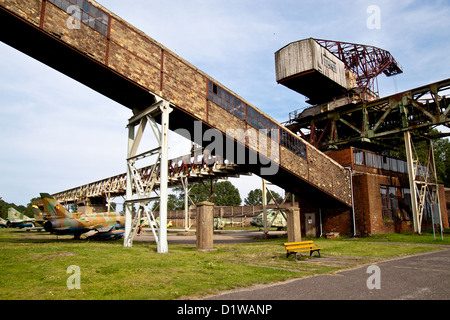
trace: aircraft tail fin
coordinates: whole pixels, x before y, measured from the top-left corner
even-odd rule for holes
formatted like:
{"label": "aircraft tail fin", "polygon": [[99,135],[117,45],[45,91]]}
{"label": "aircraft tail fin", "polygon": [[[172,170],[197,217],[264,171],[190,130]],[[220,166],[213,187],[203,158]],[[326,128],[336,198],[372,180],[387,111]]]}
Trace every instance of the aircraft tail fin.
{"label": "aircraft tail fin", "polygon": [[18,220],[22,218],[23,214],[12,207],[11,206],[8,210],[8,220],[10,221],[14,221]]}
{"label": "aircraft tail fin", "polygon": [[33,213],[35,219],[38,220],[42,220],[44,219],[46,215],[43,213],[41,211],[38,206],[34,205],[32,205],[31,209]]}
{"label": "aircraft tail fin", "polygon": [[53,219],[57,219],[72,218],[72,214],[65,209],[61,204],[49,194],[47,193],[41,193],[41,198],[44,206],[44,210],[48,217]]}

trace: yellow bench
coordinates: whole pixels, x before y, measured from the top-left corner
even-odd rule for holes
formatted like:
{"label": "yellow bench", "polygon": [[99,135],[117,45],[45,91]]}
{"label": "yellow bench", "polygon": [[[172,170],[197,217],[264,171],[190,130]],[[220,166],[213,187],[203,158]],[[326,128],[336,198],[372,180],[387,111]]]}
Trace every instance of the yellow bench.
{"label": "yellow bench", "polygon": [[301,252],[310,252],[310,256],[311,256],[313,252],[317,251],[319,255],[319,259],[321,257],[320,252],[321,248],[322,250],[323,248],[316,247],[316,246],[313,241],[305,241],[301,242],[296,242],[284,243],[285,248],[287,251],[287,258],[292,254],[294,254],[297,261],[298,259],[297,254]]}

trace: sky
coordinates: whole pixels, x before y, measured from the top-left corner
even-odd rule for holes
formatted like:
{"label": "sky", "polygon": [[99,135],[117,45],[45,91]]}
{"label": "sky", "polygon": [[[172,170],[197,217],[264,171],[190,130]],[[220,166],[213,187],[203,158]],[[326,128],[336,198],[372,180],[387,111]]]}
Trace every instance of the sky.
{"label": "sky", "polygon": [[[402,66],[404,73],[393,78],[379,77],[380,96],[386,96],[445,79],[450,77],[450,1],[423,1],[403,0],[389,1],[339,0],[173,0],[169,1],[145,0],[99,0],[101,4],[220,82],[275,119],[281,122],[288,120],[289,112],[307,106],[304,97],[275,82],[274,53],[289,43],[309,37],[373,45],[389,51]],[[0,42],[0,196],[5,201],[24,206],[41,192],[55,193],[125,172],[126,166],[127,131],[126,126],[132,114],[130,110],[41,63]],[[251,189],[261,188],[261,179],[255,176],[230,180],[240,191],[243,200]],[[174,133],[169,138],[169,158],[189,153],[190,144]],[[273,186],[272,189],[282,194],[283,190]]]}

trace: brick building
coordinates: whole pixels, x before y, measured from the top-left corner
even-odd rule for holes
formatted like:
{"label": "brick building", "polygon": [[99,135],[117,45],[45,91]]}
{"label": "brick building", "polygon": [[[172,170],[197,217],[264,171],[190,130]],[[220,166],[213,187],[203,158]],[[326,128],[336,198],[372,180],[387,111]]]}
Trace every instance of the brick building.
{"label": "brick building", "polygon": [[[329,156],[352,172],[354,210],[339,206],[318,206],[316,202],[312,203],[300,195],[299,204],[301,209],[302,227],[302,234],[308,236],[320,236],[332,232],[337,232],[343,235],[352,235],[367,236],[384,233],[414,232],[412,216],[410,190],[407,165],[406,161],[351,147],[343,150],[326,152]],[[449,228],[449,223],[447,208],[445,186],[439,185],[439,194],[441,205],[442,224],[444,228]],[[433,208],[428,202],[424,209],[422,229],[432,229],[433,217],[435,224],[439,224],[437,214],[432,216]]]}
{"label": "brick building", "polygon": [[[398,171],[399,161],[394,159],[385,162],[380,156],[351,148],[325,155],[313,137],[298,136],[296,128],[286,127],[141,31],[93,0],[0,0],[0,24],[5,32],[0,33],[0,40],[22,52],[82,83],[138,114],[162,98],[172,106],[170,129],[182,132],[202,146],[204,132],[212,128],[224,142],[221,156],[235,155],[243,146],[246,158],[258,158],[257,164],[242,163],[244,172],[252,172],[296,195],[300,202],[303,235],[316,236],[329,232],[367,235],[411,228],[407,207],[408,191],[407,176],[404,171]],[[311,103],[326,103],[312,110],[311,116],[324,116],[324,124],[321,128],[316,120],[314,127],[322,130],[316,137],[326,137],[325,131],[338,128],[335,122],[328,125],[329,121],[339,121],[351,132],[359,131],[367,135],[361,137],[366,140],[377,134],[375,129],[365,130],[367,117],[355,118],[364,108],[353,110],[358,101],[354,100],[356,91],[355,75],[345,68],[344,62],[323,46],[323,41],[306,40],[283,47],[276,55],[277,81],[302,94],[308,95]],[[385,125],[399,126],[392,116],[405,114],[408,107],[420,106],[420,110],[430,109],[424,118],[429,119],[435,109],[444,110],[446,114],[430,118],[449,123],[448,100],[438,101],[437,88],[447,88],[449,81],[430,86],[436,98],[434,103],[423,105],[417,100],[424,95],[424,89],[385,99],[374,105],[376,113],[383,115],[371,128],[393,129]],[[278,168],[276,174],[262,174],[268,161]],[[391,74],[399,69],[391,58],[391,63],[385,73]],[[264,138],[253,139],[251,134],[257,130],[265,131]],[[349,112],[338,117],[328,113],[343,108]],[[79,16],[68,13],[69,5],[76,5]],[[449,226],[445,205],[442,210],[444,226]],[[372,101],[373,97],[364,90],[363,99]],[[293,64],[289,61],[290,57],[303,57]],[[342,133],[333,132],[329,137],[344,137]],[[439,102],[441,109],[432,105]],[[344,98],[333,99],[345,93]],[[402,101],[415,101],[408,105]]]}

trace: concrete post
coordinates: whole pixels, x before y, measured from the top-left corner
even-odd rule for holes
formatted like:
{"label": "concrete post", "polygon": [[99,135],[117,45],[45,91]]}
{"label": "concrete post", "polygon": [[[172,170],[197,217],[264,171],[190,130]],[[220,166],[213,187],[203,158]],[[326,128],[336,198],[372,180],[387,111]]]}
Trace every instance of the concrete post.
{"label": "concrete post", "polygon": [[197,204],[196,225],[197,223],[196,232],[196,246],[198,250],[208,252],[213,250],[213,240],[214,218],[214,204],[210,202],[205,201]]}
{"label": "concrete post", "polygon": [[292,207],[287,210],[287,226],[288,238],[288,242],[298,242],[302,241],[301,238],[301,230],[300,213],[300,209],[295,207]]}

